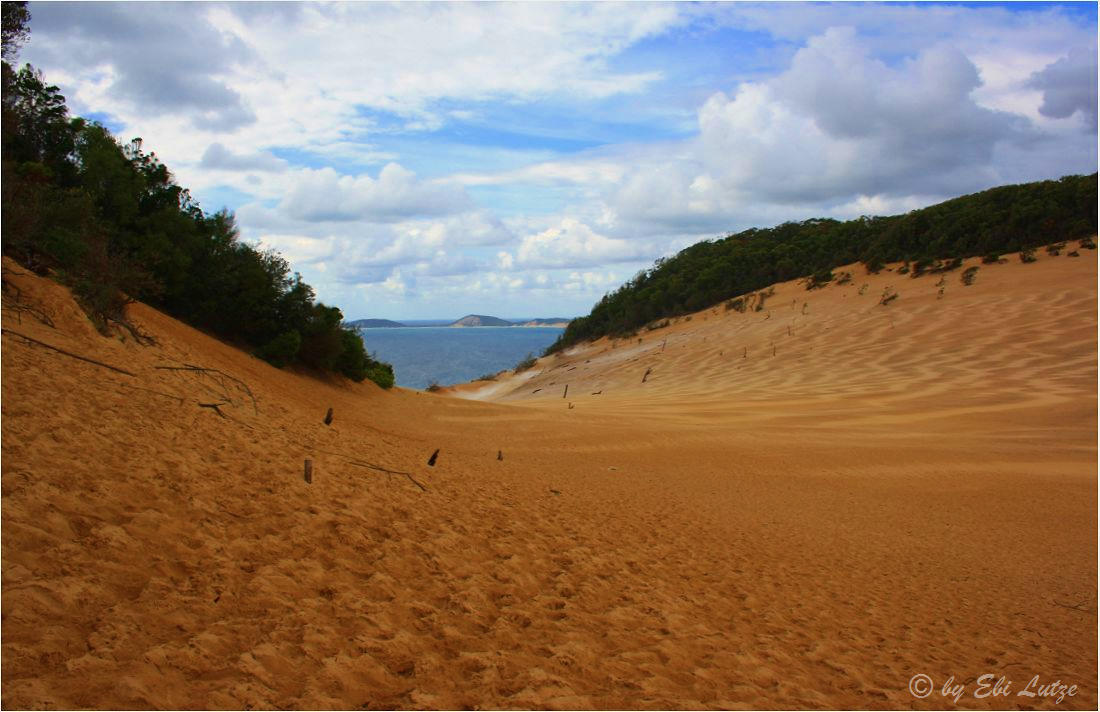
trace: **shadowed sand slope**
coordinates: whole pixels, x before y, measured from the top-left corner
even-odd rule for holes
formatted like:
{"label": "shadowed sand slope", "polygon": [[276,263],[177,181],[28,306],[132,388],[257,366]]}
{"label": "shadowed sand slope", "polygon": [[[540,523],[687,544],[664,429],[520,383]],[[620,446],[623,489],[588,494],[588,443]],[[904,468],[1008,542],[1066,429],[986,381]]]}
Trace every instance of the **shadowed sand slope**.
{"label": "shadowed sand slope", "polygon": [[[129,316],[157,345],[97,335],[63,289],[5,262],[3,361],[3,707],[588,708],[955,707],[937,692],[947,677],[969,684],[957,707],[1053,707],[1052,701],[1014,696],[1033,676],[1079,686],[1058,708],[1097,706],[1096,253],[1081,255],[981,266],[973,286],[963,287],[956,272],[913,279],[889,271],[812,291],[779,284],[760,312],[709,310],[631,339],[581,346],[480,391],[506,403],[490,403],[314,379],[277,370],[138,304]],[[1013,680],[1012,697],[976,699],[974,679],[989,672]],[[924,700],[911,696],[908,681],[919,672],[933,679],[937,691]],[[129,375],[58,353],[24,337],[128,371]],[[305,458],[314,460],[313,485],[302,481]],[[880,307],[887,287],[900,296]]]}

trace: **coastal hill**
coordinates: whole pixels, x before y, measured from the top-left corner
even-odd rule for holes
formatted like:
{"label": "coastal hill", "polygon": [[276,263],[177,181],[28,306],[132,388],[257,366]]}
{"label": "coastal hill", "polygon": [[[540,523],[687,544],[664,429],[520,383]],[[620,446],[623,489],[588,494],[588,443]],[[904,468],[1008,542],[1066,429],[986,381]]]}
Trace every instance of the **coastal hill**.
{"label": "coastal hill", "polygon": [[497,317],[471,314],[457,320],[449,325],[453,327],[511,327],[516,326],[531,327],[542,326],[563,327],[571,320],[564,318],[539,318],[518,322],[505,320]]}
{"label": "coastal hill", "polygon": [[491,316],[479,315],[472,314],[462,317],[449,325],[453,327],[505,327],[516,326],[513,322]]}
{"label": "coastal hill", "polygon": [[408,326],[402,323],[385,319],[375,319],[362,319],[346,322],[346,326],[357,329],[390,328],[403,328]]}
{"label": "coastal hill", "polygon": [[[764,286],[738,308],[723,305],[652,323],[631,338],[602,338],[565,348],[521,374],[456,389],[498,404],[282,371],[137,302],[125,306],[128,322],[151,339],[138,342],[126,328],[99,334],[65,288],[3,261],[3,703],[5,708],[546,708],[943,707],[938,688],[949,676],[1006,675],[1020,691],[1034,675],[1079,686],[1058,708],[1095,710],[1097,654],[1097,273],[1096,252],[1072,242],[986,264],[971,258],[954,270],[911,277],[895,261],[873,276],[854,264],[817,290],[795,280]],[[917,702],[907,686],[917,671],[932,678],[937,695]],[[1002,708],[1001,698],[974,698],[970,682],[968,707]]]}

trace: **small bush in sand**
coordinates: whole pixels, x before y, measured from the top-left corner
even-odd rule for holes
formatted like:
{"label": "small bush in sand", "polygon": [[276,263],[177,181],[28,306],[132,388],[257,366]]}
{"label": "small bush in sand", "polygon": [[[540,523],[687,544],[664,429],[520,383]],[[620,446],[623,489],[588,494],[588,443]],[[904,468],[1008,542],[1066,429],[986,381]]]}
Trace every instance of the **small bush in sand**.
{"label": "small bush in sand", "polygon": [[831,270],[825,269],[814,273],[806,280],[806,290],[812,290],[817,289],[825,286],[834,280],[834,276]]}
{"label": "small bush in sand", "polygon": [[437,392],[443,389],[437,381],[432,381],[425,390],[431,392]]}
{"label": "small bush in sand", "polygon": [[841,273],[836,280],[836,285],[842,285],[850,283],[852,279],[852,273],[847,271]]}
{"label": "small bush in sand", "polygon": [[984,256],[981,260],[983,264],[993,264],[1002,262],[1000,255],[996,253],[991,253]]}
{"label": "small bush in sand", "polygon": [[1035,250],[1031,247],[1020,252],[1019,258],[1021,262],[1026,263],[1032,263],[1037,261],[1035,254]]}
{"label": "small bush in sand", "polygon": [[1066,246],[1066,242],[1062,242],[1046,246],[1046,250],[1047,254],[1051,256],[1059,256],[1061,252]]}
{"label": "small bush in sand", "polygon": [[1078,257],[1080,256],[1078,250],[1074,250],[1067,253],[1068,258],[1069,257]]}
{"label": "small bush in sand", "polygon": [[513,372],[517,374],[530,369],[534,367],[537,360],[533,353],[529,353],[526,357],[519,362],[514,368]]}
{"label": "small bush in sand", "polygon": [[879,305],[885,306],[898,298],[899,294],[890,287],[886,287],[883,292],[880,298]]}
{"label": "small bush in sand", "polygon": [[972,266],[963,271],[960,277],[961,283],[965,286],[969,286],[973,284],[975,280],[977,272],[979,268],[976,266]]}
{"label": "small bush in sand", "polygon": [[937,261],[933,264],[929,271],[933,273],[941,273],[956,270],[962,266],[963,260],[960,256],[952,259]]}
{"label": "small bush in sand", "polygon": [[652,331],[670,326],[670,320],[668,319],[652,322],[646,326],[647,331]]}
{"label": "small bush in sand", "polygon": [[490,374],[485,374],[479,377],[475,380],[480,381],[496,381],[499,375],[495,373]]}
{"label": "small bush in sand", "polygon": [[912,272],[911,277],[916,278],[921,276],[925,273],[933,270],[936,264],[936,263],[932,258],[926,257],[915,261],[912,264]]}
{"label": "small bush in sand", "polygon": [[878,274],[881,270],[885,268],[885,264],[879,257],[875,257],[863,263],[867,274]]}
{"label": "small bush in sand", "polygon": [[1079,241],[1079,245],[1081,249],[1096,250],[1096,243],[1090,238],[1086,238]]}
{"label": "small bush in sand", "polygon": [[909,273],[910,269],[908,263],[909,262],[904,262],[897,268],[897,274],[902,275]]}
{"label": "small bush in sand", "polygon": [[732,299],[726,302],[725,306],[726,310],[732,310],[743,314],[746,310],[746,305],[744,297],[737,297],[739,298]]}

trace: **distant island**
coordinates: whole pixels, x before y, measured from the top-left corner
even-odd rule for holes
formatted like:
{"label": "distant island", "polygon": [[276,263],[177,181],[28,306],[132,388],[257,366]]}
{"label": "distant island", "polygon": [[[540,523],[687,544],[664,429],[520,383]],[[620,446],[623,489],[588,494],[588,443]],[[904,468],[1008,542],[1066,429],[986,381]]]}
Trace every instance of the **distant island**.
{"label": "distant island", "polygon": [[407,324],[386,319],[361,319],[345,322],[347,327],[355,329],[400,328],[413,328],[425,326],[465,327],[546,327],[565,328],[572,319],[566,318],[538,318],[526,320],[512,321],[486,315],[469,314],[448,324]]}
{"label": "distant island", "polygon": [[346,326],[357,329],[380,328],[402,328],[408,326],[402,323],[385,319],[360,319],[353,321],[347,322]]}

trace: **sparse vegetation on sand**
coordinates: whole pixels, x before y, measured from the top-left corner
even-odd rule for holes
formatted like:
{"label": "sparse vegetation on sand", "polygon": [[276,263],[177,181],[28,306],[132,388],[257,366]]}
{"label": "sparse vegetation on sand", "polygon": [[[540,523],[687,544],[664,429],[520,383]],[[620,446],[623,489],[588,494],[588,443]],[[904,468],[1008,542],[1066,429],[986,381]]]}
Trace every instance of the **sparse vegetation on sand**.
{"label": "sparse vegetation on sand", "polygon": [[537,359],[533,353],[529,353],[526,357],[516,364],[513,370],[514,374],[518,374],[534,367],[537,363]]}
{"label": "sparse vegetation on sand", "polygon": [[969,286],[973,284],[976,278],[976,275],[979,269],[979,266],[972,266],[963,271],[963,272],[960,276],[961,283],[965,286]]}

